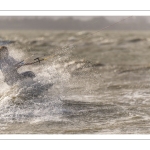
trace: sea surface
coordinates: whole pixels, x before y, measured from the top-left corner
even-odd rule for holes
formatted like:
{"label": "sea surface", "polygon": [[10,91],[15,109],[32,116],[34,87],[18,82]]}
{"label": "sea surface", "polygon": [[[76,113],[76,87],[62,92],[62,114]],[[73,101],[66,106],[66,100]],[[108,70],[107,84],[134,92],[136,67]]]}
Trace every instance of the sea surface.
{"label": "sea surface", "polygon": [[4,77],[0,71],[0,133],[3,134],[150,134],[150,35],[150,31],[107,31],[103,32],[91,31],[15,31],[0,31],[0,45],[6,45],[10,51],[10,55],[19,61],[30,62],[34,62],[36,57],[45,58],[45,60],[30,66],[21,67],[17,72],[32,71],[36,74],[34,82],[28,80],[10,87],[4,82]]}

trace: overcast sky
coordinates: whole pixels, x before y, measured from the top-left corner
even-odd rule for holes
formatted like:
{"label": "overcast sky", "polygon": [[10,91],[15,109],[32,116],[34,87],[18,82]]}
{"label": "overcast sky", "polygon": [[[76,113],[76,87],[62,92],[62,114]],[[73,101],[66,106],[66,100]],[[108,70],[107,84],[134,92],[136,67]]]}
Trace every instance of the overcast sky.
{"label": "overcast sky", "polygon": [[[47,18],[56,19],[56,20],[62,18],[71,17],[75,19],[84,20],[82,21],[87,20],[89,20],[93,18],[100,17],[98,16],[46,16],[48,17],[42,16],[0,16],[0,20],[10,20],[16,18],[21,19],[30,18],[34,18],[32,17],[36,18],[40,18],[38,19],[45,17],[43,18]],[[121,19],[127,17],[125,16],[102,16],[111,21],[117,21]],[[150,16],[141,16],[139,17],[143,17],[146,18],[149,22],[150,20]],[[133,16],[132,18],[137,18],[137,16]]]}
{"label": "overcast sky", "polygon": [[[84,20],[82,21],[87,20],[89,20],[93,18],[100,17],[98,16],[46,16],[48,17],[42,16],[0,16],[0,19],[9,20],[16,18],[21,19],[30,18],[34,18],[32,17],[36,18],[40,18],[38,19],[45,17],[43,18],[47,18],[56,19],[56,20],[62,18],[71,17],[75,19]],[[121,19],[127,17],[125,16],[102,16],[109,20],[113,21],[117,21]],[[142,16],[148,20],[150,20],[150,17],[148,16]],[[135,16],[131,17],[133,18],[137,17]]]}
{"label": "overcast sky", "polygon": [[[14,16],[0,16],[0,30],[98,30],[115,22],[127,17],[127,16],[101,16],[62,16]],[[140,16],[138,17],[134,16],[130,18],[129,18],[118,23],[114,26],[109,28],[108,30],[150,30],[150,17],[148,16]]]}

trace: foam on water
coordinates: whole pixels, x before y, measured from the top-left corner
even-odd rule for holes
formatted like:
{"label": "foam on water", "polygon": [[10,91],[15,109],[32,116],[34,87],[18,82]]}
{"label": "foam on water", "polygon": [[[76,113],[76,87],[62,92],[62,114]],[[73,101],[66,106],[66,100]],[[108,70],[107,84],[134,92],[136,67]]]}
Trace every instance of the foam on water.
{"label": "foam on water", "polygon": [[[0,102],[0,122],[2,123],[25,122],[25,121],[33,123],[34,122],[57,120],[59,121],[59,118],[61,118],[62,112],[62,106],[61,97],[63,94],[63,89],[64,85],[68,80],[70,76],[68,72],[64,72],[64,69],[63,69],[58,65],[51,64],[53,65],[49,66],[39,66],[32,68],[36,75],[34,82],[29,81],[25,81],[22,83],[16,84],[16,85],[12,87],[8,87],[5,83],[2,83],[2,87],[4,85],[5,88],[2,88],[0,92],[1,97]],[[57,91],[56,89],[57,86]]]}
{"label": "foam on water", "polygon": [[[149,40],[141,40],[149,37],[149,33],[108,32],[106,33],[102,32],[96,35],[93,35],[86,39],[82,38],[91,32],[87,31],[78,33],[76,32],[54,32],[48,31],[24,32],[20,31],[17,33],[15,31],[9,34],[5,33],[1,34],[3,39],[16,41],[14,42],[16,43],[9,47],[11,54],[16,60],[20,61],[29,57],[32,56],[29,60],[25,60],[25,62],[31,62],[35,57],[59,54],[37,65],[23,67],[19,69],[20,73],[28,70],[33,71],[36,75],[34,82],[26,81],[22,84],[11,87],[7,86],[3,81],[2,73],[0,73],[1,86],[0,93],[0,133],[62,133],[81,133],[79,134],[88,133],[107,133],[111,134],[122,133],[150,133],[150,113],[149,109],[150,103],[150,94],[149,90],[150,86],[149,71],[149,67],[146,69],[131,71],[130,70],[143,67],[141,65],[147,66],[150,64],[149,59]],[[76,41],[76,35],[79,37],[80,41],[75,43],[75,48],[71,45],[73,41]],[[69,48],[64,46],[70,44]],[[50,86],[51,82],[54,86]],[[75,49],[72,51],[69,49]]]}

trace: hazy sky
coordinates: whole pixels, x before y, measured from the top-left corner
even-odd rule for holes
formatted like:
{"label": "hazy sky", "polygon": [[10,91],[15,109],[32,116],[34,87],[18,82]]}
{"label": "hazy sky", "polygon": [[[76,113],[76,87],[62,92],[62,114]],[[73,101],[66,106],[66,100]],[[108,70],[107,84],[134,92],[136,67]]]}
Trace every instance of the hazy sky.
{"label": "hazy sky", "polygon": [[[57,19],[69,17],[67,16],[46,16],[48,17],[42,16],[28,16],[30,17],[26,16],[0,16],[0,19],[3,20],[10,20],[14,18],[22,19],[29,18],[38,18],[36,19],[40,18],[39,19],[44,17],[45,18],[49,18],[54,19],[58,20]],[[68,16],[74,18],[75,19],[84,20],[82,21],[86,20],[89,20],[93,18],[99,17],[100,16]],[[127,16],[102,16],[109,20],[113,21],[117,21]],[[150,17],[148,16],[142,16],[145,18],[149,20],[150,20]],[[135,16],[131,17],[133,18],[137,17]]]}
{"label": "hazy sky", "polygon": [[[41,29],[48,30],[98,30],[115,22],[127,17],[127,16],[79,16],[53,16],[0,16],[0,22],[1,20],[0,26],[0,30],[31,30],[43,30]],[[133,16],[133,17],[126,19],[112,27],[108,29],[115,30],[150,30],[150,17],[148,16],[138,16],[140,17]]]}
{"label": "hazy sky", "polygon": [[[45,17],[45,18],[58,19],[62,18],[71,17],[75,19],[84,20],[89,20],[93,18],[100,17],[98,16],[46,16],[48,17],[44,16],[0,16],[0,19],[4,20],[8,20],[6,19],[10,20],[14,18],[22,19],[26,18],[30,18],[34,17],[35,18],[40,18],[38,19]],[[109,20],[113,21],[117,21],[127,16],[102,16]],[[150,21],[150,16],[142,16],[145,18]],[[133,16],[132,18],[137,18],[137,16]]]}
{"label": "hazy sky", "polygon": [[[43,16],[0,16],[0,20],[13,20],[15,18],[16,20],[16,18],[20,20],[22,20],[26,18],[31,19],[36,18],[34,19],[39,19],[43,18],[43,17],[48,19],[49,18],[56,20],[64,18],[67,18],[68,16],[46,16],[47,17]],[[86,21],[97,17],[101,17],[99,16],[69,16],[70,17],[75,18],[73,19],[78,19],[82,21]],[[123,18],[128,17],[126,16],[102,16],[105,17],[107,20],[112,21],[118,21]],[[147,19],[149,23],[150,21],[150,16],[140,16],[139,18],[143,17]],[[132,19],[137,18],[137,16],[133,16]]]}

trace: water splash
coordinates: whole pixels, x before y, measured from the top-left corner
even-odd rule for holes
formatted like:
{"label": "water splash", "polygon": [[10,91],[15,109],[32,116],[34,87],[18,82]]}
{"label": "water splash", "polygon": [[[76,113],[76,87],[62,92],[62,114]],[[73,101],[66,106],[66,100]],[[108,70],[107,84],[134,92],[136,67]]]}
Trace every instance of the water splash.
{"label": "water splash", "polygon": [[64,87],[65,83],[69,80],[70,76],[68,72],[65,72],[61,65],[57,64],[58,65],[54,64],[48,66],[48,65],[43,67],[39,66],[32,68],[36,75],[36,77],[34,81],[26,80],[15,85],[16,86],[10,87],[6,86],[6,88],[1,91],[0,106],[0,117],[1,123],[23,122],[27,121],[31,121],[32,123],[35,121],[53,120],[57,118],[61,118],[62,114],[62,106],[61,97],[63,94]]}

